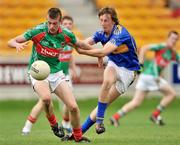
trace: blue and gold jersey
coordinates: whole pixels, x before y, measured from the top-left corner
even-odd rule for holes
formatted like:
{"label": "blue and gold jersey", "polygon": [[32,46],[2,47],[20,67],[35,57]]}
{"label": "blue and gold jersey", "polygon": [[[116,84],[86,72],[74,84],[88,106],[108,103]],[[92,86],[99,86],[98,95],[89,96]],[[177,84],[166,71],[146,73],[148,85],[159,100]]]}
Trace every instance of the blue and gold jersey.
{"label": "blue and gold jersey", "polygon": [[121,26],[117,25],[119,26],[114,25],[113,29],[110,35],[108,37],[103,30],[96,31],[92,37],[95,43],[102,42],[100,43],[104,46],[108,41],[118,47],[117,48],[114,52],[113,52],[108,55],[109,60],[114,62],[117,66],[122,67],[124,67],[130,70],[135,71],[140,69],[139,63],[137,55],[137,51],[136,44],[134,39],[130,34],[125,27]]}

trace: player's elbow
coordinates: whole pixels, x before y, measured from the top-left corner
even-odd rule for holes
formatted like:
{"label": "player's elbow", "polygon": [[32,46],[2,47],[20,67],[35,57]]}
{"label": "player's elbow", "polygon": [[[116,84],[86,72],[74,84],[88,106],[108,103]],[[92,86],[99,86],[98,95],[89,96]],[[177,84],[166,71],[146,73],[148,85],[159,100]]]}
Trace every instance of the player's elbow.
{"label": "player's elbow", "polygon": [[102,53],[97,56],[99,57],[105,57],[107,55],[103,53]]}
{"label": "player's elbow", "polygon": [[11,43],[12,39],[7,42],[7,46],[11,47]]}
{"label": "player's elbow", "polygon": [[10,39],[7,43],[7,46],[12,48],[13,46],[13,44],[15,40],[14,39]]}
{"label": "player's elbow", "polygon": [[148,46],[145,46],[140,49],[140,53],[144,53],[143,54],[150,49]]}

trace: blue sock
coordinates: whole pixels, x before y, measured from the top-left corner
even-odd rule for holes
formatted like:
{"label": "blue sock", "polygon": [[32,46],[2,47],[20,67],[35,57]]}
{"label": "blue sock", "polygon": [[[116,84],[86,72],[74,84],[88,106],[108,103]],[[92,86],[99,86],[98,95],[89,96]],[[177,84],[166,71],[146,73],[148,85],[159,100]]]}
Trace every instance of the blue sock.
{"label": "blue sock", "polygon": [[82,129],[83,134],[84,133],[95,123],[90,117],[89,115],[88,117],[84,123],[83,122]]}
{"label": "blue sock", "polygon": [[107,103],[104,103],[98,102],[98,108],[96,118],[96,123],[98,124],[103,123],[105,111],[107,107]]}

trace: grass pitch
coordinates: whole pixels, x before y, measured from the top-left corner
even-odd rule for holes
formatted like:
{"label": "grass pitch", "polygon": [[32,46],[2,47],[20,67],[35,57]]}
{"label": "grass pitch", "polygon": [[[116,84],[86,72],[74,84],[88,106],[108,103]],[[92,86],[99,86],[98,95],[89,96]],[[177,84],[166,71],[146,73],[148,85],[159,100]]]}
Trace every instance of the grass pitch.
{"label": "grass pitch", "polygon": [[[180,99],[177,99],[163,112],[162,117],[164,118],[166,125],[162,127],[158,126],[154,124],[149,121],[149,116],[159,102],[161,100],[157,98],[153,99],[146,99],[142,106],[130,113],[121,120],[119,128],[115,128],[109,125],[109,117],[120,107],[130,99],[123,99],[118,100],[109,107],[106,113],[105,124],[106,128],[106,132],[101,135],[97,135],[93,126],[86,134],[91,140],[91,144],[101,145],[180,145]],[[78,144],[73,142],[61,142],[59,138],[55,137],[51,131],[47,119],[43,116],[46,116],[42,113],[37,122],[33,127],[31,134],[27,136],[21,136],[21,130],[24,124],[26,118],[36,101],[0,101],[0,145],[49,145],[72,144]],[[78,101],[79,106],[81,111],[81,121],[82,123],[92,109],[97,105],[97,99],[90,99],[86,100]],[[54,102],[55,112],[57,117],[60,123],[61,118],[58,107],[58,103],[56,101]]]}

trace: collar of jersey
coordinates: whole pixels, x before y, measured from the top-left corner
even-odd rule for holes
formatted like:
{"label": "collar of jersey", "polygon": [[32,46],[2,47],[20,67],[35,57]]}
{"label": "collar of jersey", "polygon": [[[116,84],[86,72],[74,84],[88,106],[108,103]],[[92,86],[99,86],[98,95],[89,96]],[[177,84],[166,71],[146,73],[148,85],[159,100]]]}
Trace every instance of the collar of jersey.
{"label": "collar of jersey", "polygon": [[[118,27],[114,24],[113,28],[110,34],[107,38],[110,38],[112,35],[114,31],[114,30]],[[104,31],[104,35],[107,36],[105,33]]]}

